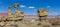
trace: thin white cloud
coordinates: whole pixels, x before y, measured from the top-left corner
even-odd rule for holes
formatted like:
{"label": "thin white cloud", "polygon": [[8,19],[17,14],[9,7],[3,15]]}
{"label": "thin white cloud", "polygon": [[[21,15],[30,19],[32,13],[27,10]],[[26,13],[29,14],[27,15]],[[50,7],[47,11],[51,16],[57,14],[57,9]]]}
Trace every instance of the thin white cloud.
{"label": "thin white cloud", "polygon": [[21,8],[25,8],[27,6],[23,5],[20,5]]}
{"label": "thin white cloud", "polygon": [[32,6],[31,6],[28,8],[36,8]]}
{"label": "thin white cloud", "polygon": [[52,6],[47,6],[47,8],[50,8]]}

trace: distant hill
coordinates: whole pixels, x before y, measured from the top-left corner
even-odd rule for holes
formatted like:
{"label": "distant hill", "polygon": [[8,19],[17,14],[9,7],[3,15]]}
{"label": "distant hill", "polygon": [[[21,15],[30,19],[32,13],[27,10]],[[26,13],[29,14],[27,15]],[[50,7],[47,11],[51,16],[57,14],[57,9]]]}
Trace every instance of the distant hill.
{"label": "distant hill", "polygon": [[[0,12],[0,17],[7,17],[8,15],[8,13],[6,13]],[[14,15],[14,14],[13,13],[13,15]]]}
{"label": "distant hill", "polygon": [[25,18],[37,18],[35,19],[40,18],[36,15],[24,15]]}
{"label": "distant hill", "polygon": [[8,13],[4,13],[0,12],[0,17],[4,17],[3,16],[5,17],[8,16]]}
{"label": "distant hill", "polygon": [[[40,18],[36,15],[26,15],[25,13],[24,18],[35,18],[37,19]],[[8,13],[6,13],[0,12],[0,17],[4,17],[3,16],[5,17],[8,16]],[[51,15],[46,18],[52,18],[59,17],[60,15],[56,16]]]}

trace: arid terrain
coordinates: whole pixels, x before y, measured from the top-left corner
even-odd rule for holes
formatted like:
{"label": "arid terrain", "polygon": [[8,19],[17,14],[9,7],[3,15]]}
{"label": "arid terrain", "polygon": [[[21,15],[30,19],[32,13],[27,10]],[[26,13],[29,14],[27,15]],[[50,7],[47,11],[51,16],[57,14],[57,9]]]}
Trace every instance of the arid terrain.
{"label": "arid terrain", "polygon": [[[14,26],[17,27],[16,25],[18,25],[18,27],[41,27],[41,25],[37,25],[39,22],[40,24],[39,17],[36,15],[24,15],[24,17],[23,21],[11,22],[13,21],[11,21],[7,23],[12,23],[15,24],[13,23],[17,24]],[[56,22],[56,21],[60,22],[60,17],[58,16],[49,16],[45,19],[47,19],[49,23],[51,23],[51,25],[52,25],[52,23]],[[9,15],[6,13],[0,13],[0,17],[4,17],[3,16],[5,17]],[[60,27],[60,25],[55,25],[53,26],[50,27]],[[37,20],[33,22],[32,21],[31,23],[32,20]],[[59,24],[60,24],[60,23],[59,22]]]}

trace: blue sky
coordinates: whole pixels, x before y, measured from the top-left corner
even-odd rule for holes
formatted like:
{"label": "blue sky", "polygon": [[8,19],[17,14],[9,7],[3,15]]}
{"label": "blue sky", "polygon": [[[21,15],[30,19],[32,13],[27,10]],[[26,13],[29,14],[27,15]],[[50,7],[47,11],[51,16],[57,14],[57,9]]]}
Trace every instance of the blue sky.
{"label": "blue sky", "polygon": [[60,13],[60,0],[0,0],[0,12],[8,12],[8,6],[12,6],[13,8],[12,12],[14,13],[15,10],[13,6],[14,6],[14,3],[18,3],[19,5],[19,10],[25,13],[26,14],[30,15],[34,14],[32,15],[37,15],[37,11],[39,8],[43,8],[49,11],[49,15],[60,15],[59,11]]}

